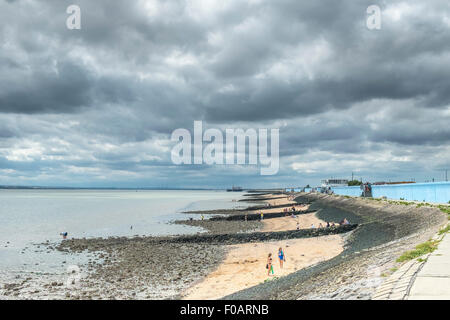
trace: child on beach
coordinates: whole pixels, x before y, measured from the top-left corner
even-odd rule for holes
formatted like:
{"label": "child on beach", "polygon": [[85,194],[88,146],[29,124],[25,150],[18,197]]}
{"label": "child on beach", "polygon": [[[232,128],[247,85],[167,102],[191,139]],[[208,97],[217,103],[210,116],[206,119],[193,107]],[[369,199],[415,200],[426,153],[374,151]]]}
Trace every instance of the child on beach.
{"label": "child on beach", "polygon": [[287,261],[285,259],[285,255],[283,250],[280,246],[278,253],[278,255],[280,263],[280,267],[282,270],[283,266],[283,262]]}
{"label": "child on beach", "polygon": [[268,271],[268,276],[270,276],[270,272],[272,272],[272,276],[274,274],[272,262],[272,255],[270,252],[268,255],[267,265],[266,263],[266,268]]}

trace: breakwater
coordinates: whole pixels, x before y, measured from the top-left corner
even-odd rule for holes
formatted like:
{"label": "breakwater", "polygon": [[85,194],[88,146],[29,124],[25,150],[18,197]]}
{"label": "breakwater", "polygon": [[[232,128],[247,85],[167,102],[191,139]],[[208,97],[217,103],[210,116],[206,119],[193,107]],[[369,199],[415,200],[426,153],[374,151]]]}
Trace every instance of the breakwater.
{"label": "breakwater", "polygon": [[185,243],[193,244],[194,243],[203,243],[225,245],[267,241],[274,240],[282,240],[306,238],[345,233],[353,230],[357,228],[358,224],[351,224],[334,227],[324,228],[305,229],[275,232],[262,232],[240,233],[214,234],[204,234],[173,237],[136,237],[132,238],[122,237],[118,237],[87,239],[72,239],[62,242],[57,248],[58,250],[65,251],[69,250],[79,252],[86,250],[91,250],[95,251],[106,246],[113,249],[116,246],[131,245],[135,243],[151,245],[155,245]]}
{"label": "breakwater", "polygon": [[[208,220],[213,221],[239,221],[239,220],[243,221],[247,218],[248,221],[260,220],[261,219],[261,215],[257,213],[253,214],[236,214],[228,216],[219,216],[213,217]],[[294,216],[312,213],[316,211],[317,210],[311,210],[307,209],[309,210],[290,212],[286,212],[282,211],[278,212],[274,212],[267,214],[264,215],[264,219],[270,219],[283,217],[290,216],[294,213]]]}
{"label": "breakwater", "polygon": [[[254,211],[261,210],[269,209],[288,208],[292,208],[294,204],[290,203],[292,204],[287,204],[273,205],[269,206],[265,205],[250,206],[245,208],[229,209],[222,209],[206,210],[202,210],[186,211],[182,213],[191,214],[240,214],[240,212]],[[311,204],[311,201],[303,201],[296,204],[306,205]]]}
{"label": "breakwater", "polygon": [[237,200],[240,202],[257,202],[269,200],[283,199],[287,197],[283,196],[280,196],[278,197],[268,197],[252,198],[248,198]]}

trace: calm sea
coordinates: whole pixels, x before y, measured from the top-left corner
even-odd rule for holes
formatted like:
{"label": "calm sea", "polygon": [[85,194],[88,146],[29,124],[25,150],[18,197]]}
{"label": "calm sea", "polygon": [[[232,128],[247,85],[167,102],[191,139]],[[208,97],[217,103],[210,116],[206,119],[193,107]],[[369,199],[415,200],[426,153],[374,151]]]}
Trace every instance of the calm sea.
{"label": "calm sea", "polygon": [[[38,244],[47,241],[57,245],[61,240],[60,232],[67,231],[70,237],[80,238],[118,236],[186,234],[202,231],[198,228],[168,223],[177,219],[186,219],[190,215],[182,214],[181,211],[242,207],[247,204],[234,201],[242,198],[242,193],[230,193],[223,191],[174,191],[72,190],[0,190],[0,271],[22,272],[20,270],[44,272],[64,263],[79,263],[80,256],[69,255],[43,249],[44,245],[38,248]],[[191,217],[198,218],[198,214]]]}

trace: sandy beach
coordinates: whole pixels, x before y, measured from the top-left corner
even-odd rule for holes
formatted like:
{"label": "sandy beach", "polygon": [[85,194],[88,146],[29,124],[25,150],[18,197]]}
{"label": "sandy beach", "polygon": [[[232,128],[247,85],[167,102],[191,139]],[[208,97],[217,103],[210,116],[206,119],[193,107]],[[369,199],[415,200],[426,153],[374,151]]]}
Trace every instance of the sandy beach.
{"label": "sandy beach", "polygon": [[326,222],[316,217],[315,213],[308,213],[310,214],[299,215],[294,218],[290,216],[264,220],[262,229],[259,231],[264,232],[270,232],[290,230],[295,230],[297,226],[298,221],[300,229],[309,229],[313,224],[316,228],[321,224],[326,226]]}
{"label": "sandy beach", "polygon": [[[224,260],[215,271],[208,275],[205,279],[182,294],[183,299],[217,299],[232,293],[291,273],[325,260],[330,259],[342,252],[344,243],[342,237],[338,235],[331,235],[315,238],[251,243],[227,246],[227,254]],[[298,222],[302,229],[310,228],[313,223],[316,227],[320,224],[324,225],[327,223],[317,218],[313,212],[308,214],[299,215],[294,218],[290,216],[263,220],[260,232],[269,232],[295,230]],[[274,274],[267,275],[266,265],[268,253],[272,253],[274,264]],[[279,199],[266,200],[271,206],[295,203],[286,197]],[[285,251],[286,261],[281,270],[277,254],[280,247]],[[256,211],[264,214],[267,218],[272,212],[276,212],[280,210],[269,208]],[[308,206],[301,205],[294,205],[297,211],[307,210]],[[270,198],[274,195],[267,195],[260,198]]]}
{"label": "sandy beach", "polygon": [[[273,278],[284,276],[303,268],[331,258],[342,252],[343,248],[343,241],[341,236],[337,235],[333,235],[310,239],[301,239],[237,245],[230,246],[226,257],[223,263],[213,272],[198,284],[191,288],[183,295],[183,299],[217,299],[232,293],[258,284]],[[274,275],[268,276],[265,267],[267,256],[270,251],[273,255],[274,267]],[[285,250],[286,260],[282,270],[280,267],[277,255],[279,246]]]}

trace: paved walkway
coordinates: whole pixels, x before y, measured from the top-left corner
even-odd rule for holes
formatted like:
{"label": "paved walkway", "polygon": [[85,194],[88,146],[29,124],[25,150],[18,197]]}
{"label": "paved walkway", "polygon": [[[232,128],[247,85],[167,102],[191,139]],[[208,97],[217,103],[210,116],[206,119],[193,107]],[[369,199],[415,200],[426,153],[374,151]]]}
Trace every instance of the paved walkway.
{"label": "paved walkway", "polygon": [[376,293],[372,297],[373,300],[404,300],[411,288],[413,280],[418,273],[420,269],[424,264],[424,262],[420,262],[415,259],[404,264],[385,281],[378,287]]}
{"label": "paved walkway", "polygon": [[416,276],[406,299],[413,300],[436,299],[443,300],[450,300],[450,235],[447,233],[439,244],[437,250],[430,254],[427,260]]}
{"label": "paved walkway", "polygon": [[416,259],[409,261],[403,265],[395,272],[380,286],[372,297],[373,300],[427,300],[431,299],[436,300],[450,300],[450,234],[437,236],[433,239],[443,240],[439,244],[437,250],[430,254],[421,257],[424,261],[421,262]]}

